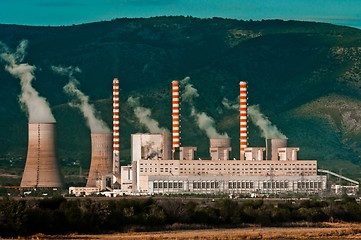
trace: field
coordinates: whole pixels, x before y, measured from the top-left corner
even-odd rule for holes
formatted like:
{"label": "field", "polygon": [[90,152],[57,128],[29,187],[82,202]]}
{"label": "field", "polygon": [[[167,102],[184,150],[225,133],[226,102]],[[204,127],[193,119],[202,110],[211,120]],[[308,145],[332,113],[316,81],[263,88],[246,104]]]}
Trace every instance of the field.
{"label": "field", "polygon": [[216,229],[194,230],[163,231],[161,232],[135,232],[95,235],[80,235],[76,234],[61,236],[48,236],[39,234],[32,237],[40,239],[107,239],[111,240],[120,239],[137,239],[148,240],[171,239],[183,240],[190,239],[206,240],[215,239],[277,239],[281,240],[298,239],[317,239],[321,240],[332,239],[361,239],[361,224],[343,223],[324,223],[316,227],[299,227],[277,228],[269,228],[253,227],[233,229]]}

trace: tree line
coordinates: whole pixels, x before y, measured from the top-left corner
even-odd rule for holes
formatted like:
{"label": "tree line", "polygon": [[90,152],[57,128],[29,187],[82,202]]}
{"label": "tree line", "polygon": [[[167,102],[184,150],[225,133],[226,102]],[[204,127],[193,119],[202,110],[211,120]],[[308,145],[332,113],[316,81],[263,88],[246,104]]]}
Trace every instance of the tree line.
{"label": "tree line", "polygon": [[0,200],[0,237],[7,237],[24,236],[39,233],[50,234],[91,233],[105,233],[131,231],[152,231],[166,229],[170,229],[175,226],[191,228],[206,227],[237,227],[249,224],[257,224],[261,226],[282,226],[286,224],[301,222],[313,222],[338,221],[361,222],[361,206],[352,198],[345,198],[337,200],[320,200],[290,201],[279,203],[267,203],[262,200],[240,202],[230,199],[217,199],[213,202],[208,199],[197,201],[179,198],[170,198],[156,199],[152,198],[90,199],[86,198],[68,199],[61,197],[54,197],[43,199],[4,199]]}

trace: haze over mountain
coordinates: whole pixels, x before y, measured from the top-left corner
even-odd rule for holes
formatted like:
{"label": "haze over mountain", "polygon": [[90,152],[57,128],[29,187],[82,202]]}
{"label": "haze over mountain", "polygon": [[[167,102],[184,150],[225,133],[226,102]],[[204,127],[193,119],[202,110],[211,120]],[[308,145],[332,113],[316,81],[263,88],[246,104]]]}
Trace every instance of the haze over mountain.
{"label": "haze over mountain", "polygon": [[[63,27],[36,27],[13,25],[0,25],[0,41],[15,49],[22,39],[28,40],[27,54],[23,61],[35,66],[33,86],[49,103],[57,123],[57,135],[59,158],[63,166],[68,166],[78,160],[83,168],[89,168],[90,152],[90,132],[81,113],[67,104],[71,100],[62,89],[69,81],[68,77],[53,72],[52,66],[77,67],[81,70],[73,74],[79,82],[79,89],[87,95],[102,119],[110,126],[112,118],[111,99],[113,77],[119,77],[121,90],[121,154],[126,163],[130,158],[130,134],[147,130],[139,121],[132,106],[127,101],[128,97],[136,98],[141,106],[151,111],[150,117],[156,120],[161,128],[171,129],[171,80],[190,77],[189,81],[200,94],[193,102],[197,110],[213,118],[218,132],[225,133],[232,138],[232,157],[239,158],[239,120],[237,111],[221,103],[236,104],[239,91],[239,80],[248,81],[249,105],[256,105],[282,133],[289,138],[289,146],[300,146],[300,159],[317,159],[320,167],[336,171],[342,170],[344,175],[358,177],[361,169],[361,30],[321,23],[273,20],[261,21],[243,21],[217,18],[209,19],[200,19],[189,17],[158,17],[144,19],[124,19]],[[20,165],[25,162],[27,143],[27,118],[18,105],[20,90],[19,81],[4,70],[5,62],[0,62],[0,148],[1,166],[6,166],[10,159],[18,159]],[[198,146],[198,156],[205,159],[209,157],[207,136],[197,125],[191,113],[191,106],[185,102],[182,106],[182,145]],[[259,129],[249,122],[249,146],[265,146]]]}

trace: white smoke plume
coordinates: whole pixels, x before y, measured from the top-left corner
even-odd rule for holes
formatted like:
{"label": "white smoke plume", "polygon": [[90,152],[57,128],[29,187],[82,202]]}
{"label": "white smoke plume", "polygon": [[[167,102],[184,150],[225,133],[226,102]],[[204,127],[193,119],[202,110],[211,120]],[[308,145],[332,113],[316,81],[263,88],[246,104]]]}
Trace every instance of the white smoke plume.
{"label": "white smoke plume", "polygon": [[140,102],[139,97],[131,97],[133,96],[129,97],[127,101],[130,106],[134,109],[134,113],[135,115],[138,119],[140,123],[146,127],[147,127],[151,134],[152,133],[161,133],[168,130],[159,126],[159,123],[155,120],[151,118],[151,110],[147,108],[140,106]]}
{"label": "white smoke plume", "polygon": [[24,59],[26,52],[28,41],[24,40],[20,42],[14,53],[10,51],[10,50],[4,43],[0,42],[0,57],[6,64],[5,68],[12,76],[17,78],[20,80],[21,88],[21,94],[19,95],[19,99],[22,110],[26,112],[30,123],[52,123],[56,121],[52,113],[48,103],[44,97],[39,96],[39,94],[32,86],[32,81],[35,79],[34,74],[36,67],[28,64],[29,63],[21,63]]}
{"label": "white smoke plume", "polygon": [[199,128],[204,131],[209,138],[224,138],[228,137],[227,133],[223,134],[218,133],[215,127],[215,123],[214,119],[207,115],[206,113],[197,111],[194,105],[193,100],[199,96],[197,89],[193,87],[193,85],[189,83],[190,78],[188,77],[187,77],[180,81],[183,86],[184,86],[184,90],[182,94],[182,99],[183,99],[189,103],[191,107],[191,114],[195,119],[197,123]]}
{"label": "white smoke plume", "polygon": [[284,134],[279,131],[277,127],[273,125],[265,115],[260,112],[260,110],[259,105],[252,105],[254,106],[249,106],[247,110],[248,114],[248,115],[253,123],[260,128],[262,132],[262,136],[266,138],[266,139],[273,138],[287,138]]}
{"label": "white smoke plume", "polygon": [[79,84],[80,84],[74,76],[75,72],[76,74],[82,71],[77,67],[71,67],[73,66],[66,67],[56,66],[52,66],[52,70],[57,73],[63,75],[67,76],[69,78],[69,82],[63,87],[65,93],[74,99],[69,104],[71,107],[78,108],[83,114],[92,133],[109,133],[111,132],[105,122],[101,120],[99,116],[97,116],[95,109],[93,105],[89,103],[89,97],[84,94],[83,92],[78,89]]}
{"label": "white smoke plume", "polygon": [[231,109],[238,110],[239,108],[239,104],[235,103],[232,103],[229,99],[228,100],[225,96],[222,101],[222,105],[227,109]]}

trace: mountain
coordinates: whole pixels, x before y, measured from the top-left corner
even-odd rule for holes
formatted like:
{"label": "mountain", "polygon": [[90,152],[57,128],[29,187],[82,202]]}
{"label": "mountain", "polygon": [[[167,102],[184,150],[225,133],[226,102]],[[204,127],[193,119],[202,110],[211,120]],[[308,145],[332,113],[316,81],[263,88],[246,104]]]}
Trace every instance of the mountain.
{"label": "mountain", "polygon": [[[137,96],[142,106],[151,109],[153,118],[157,120],[161,127],[171,129],[171,100],[170,89],[172,80],[190,77],[189,81],[198,91],[199,97],[195,99],[194,104],[197,110],[206,113],[214,119],[219,132],[228,134],[232,139],[232,157],[239,157],[239,123],[237,110],[225,108],[222,102],[225,98],[235,103],[239,92],[239,80],[248,81],[249,105],[259,105],[261,110],[277,128],[289,138],[289,146],[300,146],[300,159],[319,159],[319,166],[357,179],[361,170],[361,82],[360,78],[361,60],[361,30],[322,23],[277,20],[245,21],[218,18],[204,19],[189,17],[157,17],[137,19],[122,19],[78,25],[57,27],[44,27],[9,25],[0,25],[0,41],[14,49],[25,38],[29,44],[24,62],[36,66],[34,87],[49,103],[57,121],[57,137],[59,156],[63,172],[76,175],[80,164],[83,169],[89,169],[90,149],[89,130],[82,115],[67,104],[70,99],[62,89],[69,79],[53,72],[50,66],[78,66],[82,71],[74,75],[80,83],[79,87],[89,98],[104,121],[111,127],[111,109],[112,79],[117,76],[120,80],[121,118],[121,153],[125,163],[130,161],[130,134],[146,130],[138,121],[126,100],[131,96]],[[1,61],[0,72],[0,140],[0,166],[5,172],[14,168],[21,172],[25,161],[27,145],[27,116],[20,108],[18,101],[20,90],[19,81],[4,70],[5,63]],[[198,127],[190,113],[190,104],[183,103],[182,108],[182,145],[198,146],[198,157],[208,158],[208,137]],[[264,140],[259,129],[250,122],[249,127],[249,146],[264,146]]]}

